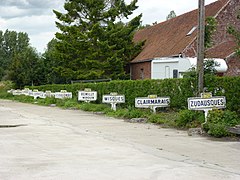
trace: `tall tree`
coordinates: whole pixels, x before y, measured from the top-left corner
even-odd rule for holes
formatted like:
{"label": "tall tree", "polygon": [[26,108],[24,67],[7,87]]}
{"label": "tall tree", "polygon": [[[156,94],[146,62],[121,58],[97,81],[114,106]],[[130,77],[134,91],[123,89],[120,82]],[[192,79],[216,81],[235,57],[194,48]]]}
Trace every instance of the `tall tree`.
{"label": "tall tree", "polygon": [[29,45],[29,39],[27,34],[22,32],[18,33],[16,31],[12,31],[6,30],[5,32],[1,31],[0,32],[0,80],[6,75],[14,57],[20,52],[22,52],[26,50],[26,49]]}
{"label": "tall tree", "polygon": [[170,11],[170,12],[166,18],[166,20],[169,20],[177,16],[176,15],[176,14],[174,10]]}
{"label": "tall tree", "polygon": [[53,10],[60,22],[56,22],[57,27],[61,30],[61,33],[56,33],[58,54],[56,54],[60,64],[56,69],[66,80],[75,79],[92,79],[105,78],[122,79],[126,78],[124,67],[132,58],[138,54],[142,46],[142,43],[134,44],[132,40],[135,32],[140,24],[141,15],[137,16],[128,23],[125,24],[118,20],[122,18],[128,18],[137,7],[136,4],[138,0],[134,0],[128,5],[122,0],[67,0],[64,6],[66,14]]}
{"label": "tall tree", "polygon": [[25,85],[40,85],[44,78],[42,75],[43,68],[43,64],[41,60],[38,55],[37,51],[33,48],[31,47],[27,47],[24,51],[17,53],[15,53],[11,64],[8,73],[9,79],[16,83],[17,87],[21,87],[21,88]]}
{"label": "tall tree", "polygon": [[57,84],[61,83],[65,83],[66,81],[56,70],[56,68],[60,65],[59,62],[57,54],[58,54],[56,47],[57,43],[57,40],[53,38],[47,45],[47,49],[46,50],[43,54],[42,57],[44,66],[44,70],[42,74],[44,74],[45,82],[47,84],[53,84],[53,83]]}

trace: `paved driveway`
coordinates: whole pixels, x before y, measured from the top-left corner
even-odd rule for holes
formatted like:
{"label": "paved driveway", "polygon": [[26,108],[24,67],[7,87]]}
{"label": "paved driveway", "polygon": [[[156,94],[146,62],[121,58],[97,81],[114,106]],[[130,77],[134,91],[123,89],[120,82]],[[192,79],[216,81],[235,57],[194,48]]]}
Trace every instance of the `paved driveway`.
{"label": "paved driveway", "polygon": [[81,111],[73,110],[65,110],[54,107],[48,107],[26,104],[3,100],[0,101],[0,180],[26,180],[30,179],[39,180],[77,180],[81,179],[114,180],[153,180],[157,179],[166,180],[170,179],[185,180],[191,179],[198,180],[207,179],[211,180],[228,179],[240,179],[240,142],[231,142],[213,141],[203,137],[191,137],[184,131],[160,128],[158,126],[147,124],[139,124],[127,123],[120,119],[116,119]]}

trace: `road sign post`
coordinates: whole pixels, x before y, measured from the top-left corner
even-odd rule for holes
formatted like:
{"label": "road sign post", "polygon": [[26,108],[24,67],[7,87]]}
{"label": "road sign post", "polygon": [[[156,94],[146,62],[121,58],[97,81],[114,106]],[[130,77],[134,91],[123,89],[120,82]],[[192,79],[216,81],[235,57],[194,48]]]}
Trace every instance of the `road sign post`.
{"label": "road sign post", "polygon": [[72,97],[72,92],[67,92],[66,90],[62,90],[59,92],[55,92],[54,94],[55,98],[60,99],[71,99]]}
{"label": "road sign post", "polygon": [[218,96],[212,97],[211,94],[207,93],[203,93],[202,92],[201,97],[194,97],[188,98],[188,109],[191,110],[203,110],[205,114],[205,122],[203,123],[204,125],[207,121],[207,118],[209,110],[216,109],[221,109],[226,107],[226,98],[223,96]]}
{"label": "road sign post", "polygon": [[125,103],[125,95],[119,95],[116,93],[111,93],[108,95],[103,95],[102,100],[103,103],[107,103],[111,104],[111,108],[112,110],[116,111],[116,105],[119,103]]}
{"label": "road sign post", "polygon": [[87,88],[85,88],[84,91],[78,91],[78,101],[83,101],[89,103],[91,101],[96,101],[97,99],[97,91],[91,91],[91,89]]}
{"label": "road sign post", "polygon": [[152,109],[153,113],[156,113],[156,108],[159,107],[168,107],[170,104],[170,97],[157,97],[157,95],[148,95],[148,97],[139,97],[135,98],[135,107],[140,108],[148,108]]}

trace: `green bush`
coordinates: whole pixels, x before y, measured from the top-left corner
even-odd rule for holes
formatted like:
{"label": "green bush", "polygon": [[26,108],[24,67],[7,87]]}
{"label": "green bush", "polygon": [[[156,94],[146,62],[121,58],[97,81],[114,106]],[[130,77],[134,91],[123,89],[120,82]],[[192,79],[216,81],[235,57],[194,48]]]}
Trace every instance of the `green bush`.
{"label": "green bush", "polygon": [[104,112],[110,111],[110,106],[109,106],[105,104],[98,104],[88,103],[82,102],[84,103],[80,103],[78,106],[79,109],[86,111],[97,112],[101,112],[106,113]]}
{"label": "green bush", "polygon": [[96,103],[100,104],[102,100],[102,96],[105,94],[108,94],[112,92],[116,92],[119,94],[125,94],[126,104],[120,105],[126,108],[130,106],[134,106],[135,98],[138,97],[146,97],[151,94],[157,94],[159,97],[164,96],[170,96],[171,100],[171,107],[175,108],[182,107],[187,107],[187,98],[194,95],[195,89],[191,79],[167,79],[165,80],[134,80],[116,81],[96,83],[78,83],[74,84],[56,85],[46,85],[42,86],[30,87],[28,88],[42,90],[44,91],[49,90],[53,92],[58,92],[64,89],[73,93],[73,97],[76,97],[79,90],[83,90],[86,88],[90,88],[94,91],[98,91],[98,97]]}
{"label": "green bush", "polygon": [[109,111],[107,114],[107,115],[115,117],[123,118],[127,119],[138,118],[146,118],[151,114],[149,110],[147,109],[138,109],[133,107],[130,107],[126,108],[119,108],[115,111]]}
{"label": "green bush", "polygon": [[204,121],[204,116],[203,112],[199,111],[183,110],[182,109],[179,113],[179,115],[177,119],[176,120],[176,125],[177,127],[186,128],[184,127],[188,128],[199,127]]}
{"label": "green bush", "polygon": [[227,128],[240,124],[240,119],[237,114],[236,112],[232,112],[228,110],[211,110],[213,111],[209,111],[207,123],[204,126],[205,131],[210,135],[214,136],[215,137],[223,137],[232,135],[228,132]]}
{"label": "green bush", "polygon": [[[135,98],[138,97],[146,97],[151,94],[155,94],[159,96],[169,96],[171,101],[170,103],[170,107],[178,110],[183,109],[187,109],[187,99],[190,97],[195,97],[197,90],[196,84],[196,79],[192,78],[185,78],[181,79],[175,79],[153,80],[127,80],[106,82],[94,83],[87,83],[65,84],[58,84],[30,87],[28,88],[35,89],[44,90],[49,90],[53,92],[57,92],[64,89],[73,93],[73,97],[76,98],[78,91],[86,88],[90,88],[93,90],[98,92],[98,98],[96,103],[100,104],[102,100],[102,96],[111,92],[117,92],[125,95],[126,103],[120,106],[126,108],[129,106],[134,106]],[[236,111],[240,116],[240,77],[223,77],[205,76],[205,85],[209,92],[212,92],[213,96],[225,96],[227,104],[226,108],[231,111]]]}
{"label": "green bush", "polygon": [[46,105],[56,104],[56,101],[57,99],[53,97],[46,97],[44,100]]}
{"label": "green bush", "polygon": [[34,99],[34,98],[30,96],[20,95],[16,96],[12,96],[14,97],[10,99],[15,100],[25,103],[33,103],[37,101],[35,100]]}
{"label": "green bush", "polygon": [[0,98],[6,99],[10,99],[14,97],[13,96],[11,93],[7,93],[7,90],[13,89],[15,86],[15,84],[13,82],[9,81],[1,81],[0,84]]}
{"label": "green bush", "polygon": [[76,108],[78,106],[78,102],[74,99],[66,99],[64,103],[64,108]]}
{"label": "green bush", "polygon": [[13,89],[15,88],[15,84],[11,81],[1,81],[0,84],[0,89],[8,90]]}
{"label": "green bush", "polygon": [[148,122],[153,123],[159,124],[163,124],[164,126],[171,127],[176,127],[176,120],[178,116],[178,113],[173,111],[169,112],[160,112],[155,114],[151,114],[148,118]]}
{"label": "green bush", "polygon": [[[42,100],[36,100],[40,103],[51,104],[57,104],[57,106],[66,107],[77,107],[77,108],[89,111],[100,111],[116,117],[128,118],[147,117],[150,122],[161,124],[170,124],[171,126],[175,126],[183,128],[198,127],[204,122],[204,115],[202,111],[195,111],[183,110],[187,108],[187,99],[190,97],[195,97],[197,89],[196,84],[196,79],[192,78],[186,78],[182,79],[147,80],[136,80],[116,81],[96,83],[58,84],[30,87],[30,89],[36,89],[45,91],[49,90],[53,92],[58,92],[64,89],[73,93],[73,101],[69,100],[50,99]],[[209,122],[204,127],[208,133],[217,137],[226,136],[230,134],[226,131],[227,127],[232,126],[238,122],[239,124],[240,110],[240,77],[223,77],[205,76],[205,85],[208,91],[212,92],[213,96],[226,96],[226,111],[209,116]],[[163,113],[151,114],[149,109],[138,109],[134,108],[136,97],[146,97],[151,94],[155,94],[159,97],[168,96],[170,97],[170,106],[169,110],[181,111],[179,113]],[[102,95],[111,93],[112,92],[125,95],[126,103],[118,105],[117,112],[110,110],[110,104],[102,104]],[[83,90],[86,88],[90,88],[94,91],[98,91],[98,98],[96,104],[90,103],[77,103],[76,99],[78,90]],[[18,101],[35,102],[32,97],[24,100],[25,97],[14,97],[11,95],[6,93],[6,89],[0,87],[0,97],[11,99],[20,99]],[[12,85],[8,85],[4,87],[9,87]]]}

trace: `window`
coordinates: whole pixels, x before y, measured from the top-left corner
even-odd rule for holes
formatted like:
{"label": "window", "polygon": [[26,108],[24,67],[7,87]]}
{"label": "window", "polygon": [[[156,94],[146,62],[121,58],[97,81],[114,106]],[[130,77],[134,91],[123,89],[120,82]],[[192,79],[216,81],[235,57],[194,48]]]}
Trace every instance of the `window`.
{"label": "window", "polygon": [[194,26],[187,34],[187,36],[189,36],[196,30],[197,26]]}
{"label": "window", "polygon": [[165,66],[165,78],[170,78],[170,67],[169,66]]}
{"label": "window", "polygon": [[140,78],[143,79],[144,79],[144,69],[142,67],[140,74]]}
{"label": "window", "polygon": [[178,78],[178,71],[179,70],[175,69],[173,71],[173,78]]}

